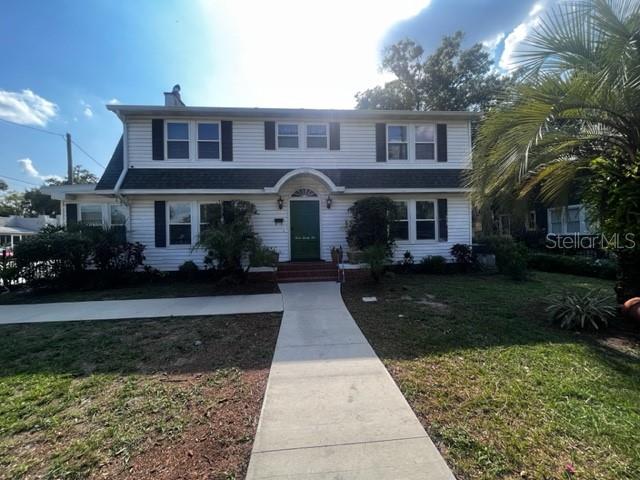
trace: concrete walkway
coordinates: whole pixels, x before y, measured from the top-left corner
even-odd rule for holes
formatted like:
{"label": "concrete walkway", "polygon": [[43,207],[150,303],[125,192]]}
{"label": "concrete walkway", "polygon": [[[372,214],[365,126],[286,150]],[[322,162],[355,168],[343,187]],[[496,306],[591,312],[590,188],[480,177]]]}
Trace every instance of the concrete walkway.
{"label": "concrete walkway", "polygon": [[284,313],[246,479],[347,480],[440,480],[454,477],[389,374],[368,343],[343,303],[337,283],[281,283],[284,302]]}
{"label": "concrete walkway", "polygon": [[239,295],[128,300],[115,300],[15,305],[0,305],[0,324],[89,320],[128,319],[158,317],[238,314],[280,312],[283,310],[282,294],[258,294],[256,295]]}

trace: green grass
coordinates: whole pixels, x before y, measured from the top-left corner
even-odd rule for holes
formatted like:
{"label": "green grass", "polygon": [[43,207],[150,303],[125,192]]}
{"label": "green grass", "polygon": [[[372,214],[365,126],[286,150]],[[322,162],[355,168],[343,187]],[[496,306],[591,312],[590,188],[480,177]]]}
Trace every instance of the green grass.
{"label": "green grass", "polygon": [[27,291],[23,290],[0,294],[0,304],[24,304],[105,300],[119,300],[153,298],[165,298],[199,296],[208,296],[238,294],[277,293],[278,289],[276,282],[250,282],[238,284],[222,281],[186,281],[174,279],[167,279],[154,283],[150,282],[142,284],[115,288],[104,288],[92,289],[70,288],[59,291]]}
{"label": "green grass", "polygon": [[[350,311],[396,380],[411,405],[460,479],[530,478],[640,479],[640,350],[636,345],[626,350],[610,348],[605,336],[562,331],[548,324],[544,310],[545,297],[562,290],[584,290],[598,287],[614,296],[611,282],[559,274],[536,273],[529,282],[513,282],[501,276],[451,275],[447,276],[399,275],[380,286],[347,284],[342,292]],[[378,304],[362,303],[363,295],[378,295]],[[570,477],[564,469],[570,462],[578,473]]]}
{"label": "green grass", "polygon": [[[164,442],[182,442],[186,430],[213,412],[210,420],[216,423],[216,412],[221,408],[229,408],[244,395],[263,395],[258,386],[247,383],[244,373],[263,369],[266,378],[278,330],[279,314],[149,320],[85,322],[0,326],[0,478],[86,478],[104,466],[110,466],[110,477],[124,468],[130,460],[151,446]],[[218,439],[229,444],[246,442],[248,429],[234,439],[231,433]],[[258,414],[260,402],[255,400],[255,410],[238,413],[252,419]],[[248,446],[242,446],[248,459],[250,437]],[[234,402],[222,404],[232,395]],[[246,403],[239,402],[239,408],[246,409]]]}

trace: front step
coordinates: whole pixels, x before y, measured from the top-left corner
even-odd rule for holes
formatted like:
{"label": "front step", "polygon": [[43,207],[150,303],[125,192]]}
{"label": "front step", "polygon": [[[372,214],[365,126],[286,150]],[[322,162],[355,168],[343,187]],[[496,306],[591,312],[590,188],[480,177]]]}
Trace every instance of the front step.
{"label": "front step", "polygon": [[277,277],[279,282],[300,282],[323,281],[338,281],[338,270],[336,264],[325,262],[291,262],[289,263],[282,263],[278,265]]}

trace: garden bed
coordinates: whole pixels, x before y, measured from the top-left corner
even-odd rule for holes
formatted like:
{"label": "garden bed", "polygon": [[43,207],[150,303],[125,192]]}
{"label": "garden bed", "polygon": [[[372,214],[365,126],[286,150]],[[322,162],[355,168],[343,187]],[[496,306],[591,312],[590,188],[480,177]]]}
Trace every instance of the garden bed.
{"label": "garden bed", "polygon": [[[397,275],[377,286],[367,282],[347,283],[343,288],[343,296],[350,311],[459,479],[554,478],[631,479],[640,477],[640,454],[637,437],[640,420],[640,348],[636,336],[616,329],[597,334],[578,333],[561,330],[546,323],[545,298],[560,291],[584,291],[595,288],[609,294],[614,302],[613,282],[583,277],[535,272],[529,281],[514,282],[501,275]],[[377,303],[363,303],[362,296],[377,296]]]}
{"label": "garden bed", "polygon": [[266,314],[149,320],[82,322],[1,326],[0,331],[0,464],[1,478],[125,478],[150,479],[243,478],[246,471],[280,322],[280,315]]}

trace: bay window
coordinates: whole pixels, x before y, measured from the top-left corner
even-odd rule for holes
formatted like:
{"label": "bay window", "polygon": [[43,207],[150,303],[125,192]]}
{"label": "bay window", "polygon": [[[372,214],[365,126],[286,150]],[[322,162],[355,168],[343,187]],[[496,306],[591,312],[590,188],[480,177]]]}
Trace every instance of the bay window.
{"label": "bay window", "polygon": [[170,203],[168,208],[169,214],[169,220],[168,224],[169,232],[169,245],[191,245],[191,203],[186,202],[182,203]]}

